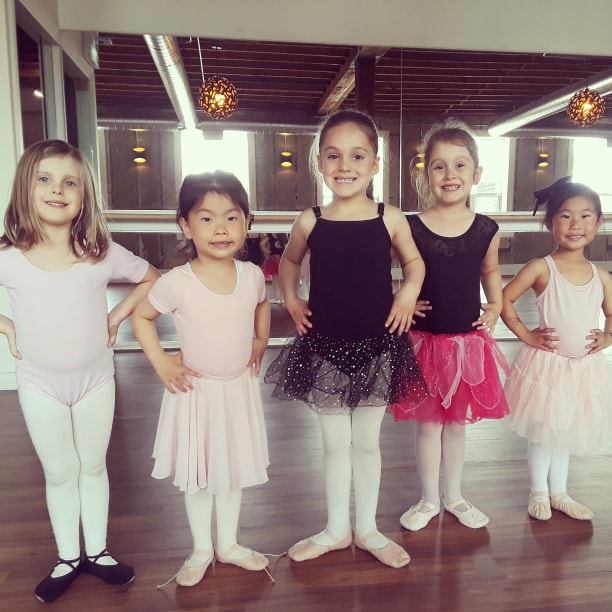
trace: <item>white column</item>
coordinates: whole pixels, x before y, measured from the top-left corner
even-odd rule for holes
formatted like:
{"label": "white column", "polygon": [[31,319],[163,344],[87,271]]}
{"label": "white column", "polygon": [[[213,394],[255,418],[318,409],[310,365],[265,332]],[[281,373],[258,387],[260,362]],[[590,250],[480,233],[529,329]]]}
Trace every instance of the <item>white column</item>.
{"label": "white column", "polygon": [[[3,220],[10,193],[16,166],[23,149],[23,140],[21,114],[16,33],[15,0],[0,0],[0,143],[2,143],[2,162],[0,166],[0,216]],[[0,390],[16,389],[14,358],[10,354],[4,336],[0,336]],[[4,288],[0,288],[0,313],[10,316],[6,292]]]}
{"label": "white column", "polygon": [[76,79],[75,84],[76,109],[78,132],[78,147],[88,159],[97,175],[99,164],[98,160],[97,125],[97,119],[95,91],[95,82],[93,78],[89,79]]}
{"label": "white column", "polygon": [[65,110],[64,76],[63,69],[62,48],[58,45],[41,39],[40,44],[41,67],[44,97],[45,135],[47,139],[67,140],[67,130]]}

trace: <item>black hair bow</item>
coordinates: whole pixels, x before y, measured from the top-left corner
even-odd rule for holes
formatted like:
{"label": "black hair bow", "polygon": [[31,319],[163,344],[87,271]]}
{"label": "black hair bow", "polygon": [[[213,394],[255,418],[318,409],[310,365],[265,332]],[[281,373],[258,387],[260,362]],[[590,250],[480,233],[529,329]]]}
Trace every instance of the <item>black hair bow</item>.
{"label": "black hair bow", "polygon": [[556,191],[560,188],[564,186],[571,181],[572,176],[567,176],[559,179],[551,185],[545,188],[538,190],[534,192],[535,204],[533,212],[533,216],[535,215],[539,207],[547,202]]}

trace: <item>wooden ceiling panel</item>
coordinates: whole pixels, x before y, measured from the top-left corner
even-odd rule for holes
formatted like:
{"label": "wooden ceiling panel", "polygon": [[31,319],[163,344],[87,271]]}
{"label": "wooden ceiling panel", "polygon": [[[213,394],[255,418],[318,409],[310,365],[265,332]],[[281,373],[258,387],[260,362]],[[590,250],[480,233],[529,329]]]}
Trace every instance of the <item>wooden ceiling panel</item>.
{"label": "wooden ceiling panel", "polygon": [[[471,117],[492,121],[507,113],[612,67],[612,57],[594,57],[517,53],[494,53],[452,50],[365,48],[342,46],[289,43],[177,38],[198,116],[202,116],[196,101],[202,77],[217,73],[230,79],[238,90],[239,104],[234,118],[240,121],[266,122],[299,121],[309,124],[319,121],[319,115],[338,105],[354,105],[354,61],[359,56],[376,56],[374,103],[376,117],[395,116],[403,113],[409,116],[438,117],[457,115],[469,121]],[[99,68],[95,72],[98,115],[101,119],[177,118],[143,37],[102,32],[99,36]],[[20,36],[20,73],[34,83],[38,75],[37,51],[28,39]],[[612,102],[605,113],[612,118]]]}

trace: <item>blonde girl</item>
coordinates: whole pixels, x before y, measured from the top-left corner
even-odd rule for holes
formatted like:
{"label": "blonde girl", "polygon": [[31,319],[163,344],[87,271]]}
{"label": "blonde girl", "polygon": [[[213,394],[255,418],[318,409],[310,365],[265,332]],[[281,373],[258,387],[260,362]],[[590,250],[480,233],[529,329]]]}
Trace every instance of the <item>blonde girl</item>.
{"label": "blonde girl", "polygon": [[[508,410],[497,367],[508,368],[505,359],[491,336],[501,310],[501,277],[498,265],[499,232],[496,222],[470,209],[469,198],[472,187],[479,182],[482,173],[475,139],[464,124],[450,120],[434,127],[426,134],[424,142],[424,173],[419,175],[418,188],[425,211],[408,217],[414,239],[425,261],[426,272],[411,333],[419,365],[427,382],[429,393],[425,401],[409,401],[391,406],[396,420],[413,419],[417,421],[416,434],[417,464],[422,491],[420,500],[402,515],[399,522],[407,529],[414,531],[424,528],[440,511],[439,476],[442,469],[443,507],[469,528],[482,528],[488,523],[488,517],[462,496],[461,486],[465,449],[465,425],[483,419],[498,419],[507,414]],[[481,286],[486,297],[486,303],[481,303]]]}
{"label": "blonde girl", "polygon": [[[60,558],[51,573],[35,588],[35,597],[47,603],[59,598],[83,570],[111,584],[125,585],[134,579],[134,569],[112,557],[106,549],[109,488],[105,459],[112,427],[115,401],[113,350],[119,324],[128,316],[159,275],[149,264],[112,241],[99,208],[92,171],[81,151],[59,139],[33,143],[19,160],[5,219],[5,233],[0,239],[0,285],[6,287],[14,321],[0,315],[0,331],[6,335],[16,363],[18,397],[32,441],[45,474],[47,506]],[[133,292],[108,313],[106,289],[111,280],[138,284]],[[79,524],[84,532],[85,556],[81,558]]]}

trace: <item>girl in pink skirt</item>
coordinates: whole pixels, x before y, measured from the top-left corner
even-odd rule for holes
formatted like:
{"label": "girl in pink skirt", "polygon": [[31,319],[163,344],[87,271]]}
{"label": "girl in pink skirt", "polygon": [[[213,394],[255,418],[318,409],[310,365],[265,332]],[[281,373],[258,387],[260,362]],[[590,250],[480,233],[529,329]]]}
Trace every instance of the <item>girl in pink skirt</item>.
{"label": "girl in pink skirt", "polygon": [[[444,508],[466,526],[476,529],[485,526],[490,519],[462,496],[461,485],[465,445],[465,424],[488,418],[499,419],[509,413],[497,367],[507,368],[506,361],[491,335],[500,314],[502,289],[498,260],[499,232],[496,222],[471,210],[469,204],[470,189],[480,180],[481,172],[475,140],[464,124],[450,120],[443,125],[434,126],[426,135],[424,144],[425,168],[416,180],[424,212],[408,217],[414,239],[426,265],[426,274],[415,312],[416,318],[411,334],[418,363],[430,392],[424,401],[406,401],[389,407],[397,420],[415,419],[417,464],[422,490],[422,499],[401,516],[400,523],[407,529],[414,531],[424,528],[440,511],[439,476],[442,465]],[[480,300],[481,285],[487,300],[483,305]]]}
{"label": "girl in pink skirt", "polygon": [[[154,447],[154,477],[163,478],[174,475],[174,484],[184,493],[188,519],[194,542],[193,551],[176,576],[177,584],[192,587],[201,580],[213,559],[255,571],[265,569],[269,561],[263,555],[237,543],[236,537],[243,488],[267,481],[268,452],[262,405],[257,377],[269,337],[270,305],[266,298],[263,272],[255,264],[234,259],[246,240],[249,216],[247,193],[233,174],[218,171],[186,176],[180,191],[177,217],[191,251],[191,261],[164,274],[133,314],[133,327],[142,348],[166,387]],[[175,355],[166,354],[160,344],[154,322],[158,315],[173,312],[182,350]],[[214,553],[211,534],[213,499],[216,507],[217,539]]]}
{"label": "girl in pink skirt", "polygon": [[[511,428],[528,441],[527,453],[531,487],[527,510],[529,515],[538,520],[550,520],[553,508],[577,520],[591,520],[593,512],[569,496],[567,489],[570,454],[582,454],[588,451],[607,448],[612,422],[612,386],[610,370],[601,351],[612,344],[612,279],[606,270],[598,268],[585,257],[585,249],[595,238],[603,219],[600,197],[585,185],[568,182],[566,177],[547,189],[536,192],[536,197],[546,204],[544,223],[556,242],[556,248],[550,255],[529,261],[504,289],[502,317],[506,324],[524,344],[515,361],[505,387],[511,410]],[[539,321],[537,328],[529,330],[520,319],[513,303],[531,289],[535,292]],[[602,314],[606,317],[602,330],[599,325]]]}

